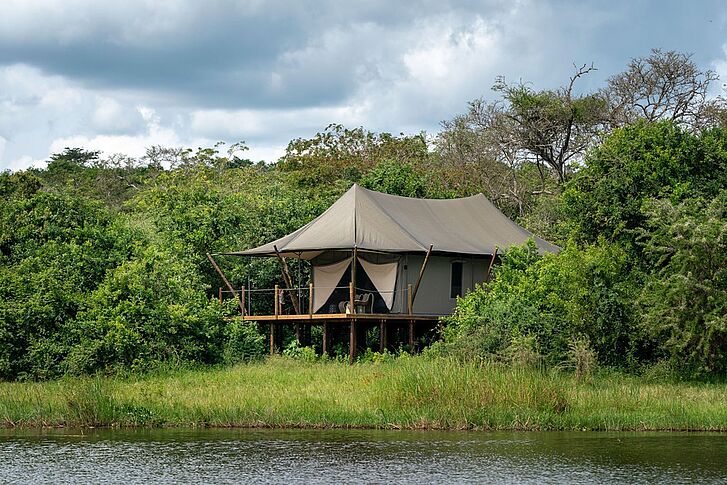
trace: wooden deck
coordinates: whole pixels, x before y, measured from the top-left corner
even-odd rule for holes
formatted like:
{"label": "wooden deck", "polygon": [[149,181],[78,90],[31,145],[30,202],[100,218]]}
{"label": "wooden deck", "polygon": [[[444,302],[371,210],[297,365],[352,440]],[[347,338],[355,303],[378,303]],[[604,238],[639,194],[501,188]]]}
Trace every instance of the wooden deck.
{"label": "wooden deck", "polygon": [[353,321],[402,322],[408,322],[412,320],[416,322],[436,322],[441,317],[437,315],[401,314],[376,314],[362,313],[352,314],[339,313],[335,314],[296,314],[274,315],[245,315],[242,319],[247,321],[293,323],[307,323],[315,325],[319,325],[325,322],[332,323],[342,323],[349,324]]}
{"label": "wooden deck", "polygon": [[[310,327],[315,326],[323,326],[322,347],[323,353],[329,353],[336,335],[340,340],[342,335],[348,334],[349,354],[350,363],[354,362],[363,339],[365,345],[366,330],[378,326],[379,332],[379,351],[396,349],[397,344],[406,344],[411,352],[416,351],[418,333],[421,338],[422,331],[429,332],[434,330],[441,316],[437,315],[395,314],[374,314],[364,313],[350,314],[341,313],[337,314],[301,314],[269,315],[246,315],[238,318],[243,320],[269,324],[269,342],[271,354],[278,352],[282,345],[282,330],[285,325],[294,325],[296,336],[301,345],[311,345]],[[404,331],[405,339],[396,341],[396,334],[401,335]]]}

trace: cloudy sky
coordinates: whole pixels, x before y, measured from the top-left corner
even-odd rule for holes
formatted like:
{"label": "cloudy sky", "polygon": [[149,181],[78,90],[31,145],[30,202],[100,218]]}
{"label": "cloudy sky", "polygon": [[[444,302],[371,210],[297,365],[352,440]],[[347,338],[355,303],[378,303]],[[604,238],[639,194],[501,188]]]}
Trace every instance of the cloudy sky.
{"label": "cloudy sky", "polygon": [[398,1],[128,0],[120,2],[89,0],[1,0],[0,5],[0,169],[18,169],[37,163],[68,146],[141,156],[148,145],[206,147],[217,141],[247,141],[252,159],[274,161],[293,137],[309,137],[332,122],[395,133],[436,132],[439,122],[464,111],[468,100],[494,96],[490,89],[496,76],[531,80],[538,89],[560,86],[573,70],[573,63],[594,63],[599,70],[580,83],[585,90],[601,86],[605,78],[622,70],[630,58],[647,55],[652,47],[690,52],[700,67],[717,71],[727,82],[727,7],[724,1],[642,1],[636,0],[580,1],[493,0],[463,1],[444,0]]}

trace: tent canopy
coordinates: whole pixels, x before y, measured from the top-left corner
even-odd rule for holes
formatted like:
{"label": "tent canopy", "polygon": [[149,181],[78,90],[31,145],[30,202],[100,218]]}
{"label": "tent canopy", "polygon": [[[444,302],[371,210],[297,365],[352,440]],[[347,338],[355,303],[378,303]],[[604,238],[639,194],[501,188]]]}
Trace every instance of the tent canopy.
{"label": "tent canopy", "polygon": [[326,250],[350,250],[355,247],[362,250],[398,253],[417,253],[426,252],[431,244],[435,252],[484,256],[493,254],[496,247],[503,248],[521,244],[532,237],[540,252],[557,252],[559,248],[535,236],[511,220],[501,212],[482,194],[460,199],[420,199],[396,196],[368,190],[355,184],[322,214],[301,228],[279,239],[250,250],[228,253],[229,255],[274,256],[276,246],[281,255],[310,260]]}

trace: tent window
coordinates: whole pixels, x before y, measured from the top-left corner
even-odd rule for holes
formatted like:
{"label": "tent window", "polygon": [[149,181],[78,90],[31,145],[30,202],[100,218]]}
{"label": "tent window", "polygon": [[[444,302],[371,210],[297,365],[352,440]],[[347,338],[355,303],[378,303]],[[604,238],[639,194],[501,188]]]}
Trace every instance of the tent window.
{"label": "tent window", "polygon": [[450,298],[455,298],[462,295],[462,279],[463,273],[462,268],[463,263],[460,261],[455,261],[451,263],[451,277],[450,294]]}

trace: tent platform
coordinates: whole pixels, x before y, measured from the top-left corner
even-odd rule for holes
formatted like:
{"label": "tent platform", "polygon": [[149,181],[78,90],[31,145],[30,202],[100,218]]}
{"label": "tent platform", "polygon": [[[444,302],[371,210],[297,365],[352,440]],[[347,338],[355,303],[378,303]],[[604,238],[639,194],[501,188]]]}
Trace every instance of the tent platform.
{"label": "tent platform", "polygon": [[378,327],[379,351],[396,350],[401,345],[407,345],[410,352],[416,351],[419,342],[418,338],[426,338],[436,333],[437,325],[441,315],[393,314],[370,314],[366,313],[352,314],[339,313],[335,314],[249,315],[235,318],[269,325],[269,346],[271,354],[279,352],[282,346],[282,330],[285,325],[294,325],[296,336],[301,345],[311,345],[311,335],[310,330],[312,326],[322,326],[322,343],[321,348],[323,353],[330,353],[334,340],[347,337],[349,348],[349,359],[351,363],[355,362],[358,351],[366,347],[366,330]]}
{"label": "tent platform", "polygon": [[296,314],[274,315],[248,315],[234,318],[241,318],[246,321],[271,322],[279,321],[282,323],[307,323],[318,325],[325,323],[341,323],[350,324],[352,320],[357,321],[387,322],[391,321],[404,322],[414,321],[417,322],[437,322],[440,317],[439,315],[397,314],[372,314],[366,313],[352,314],[338,313],[336,314]]}

